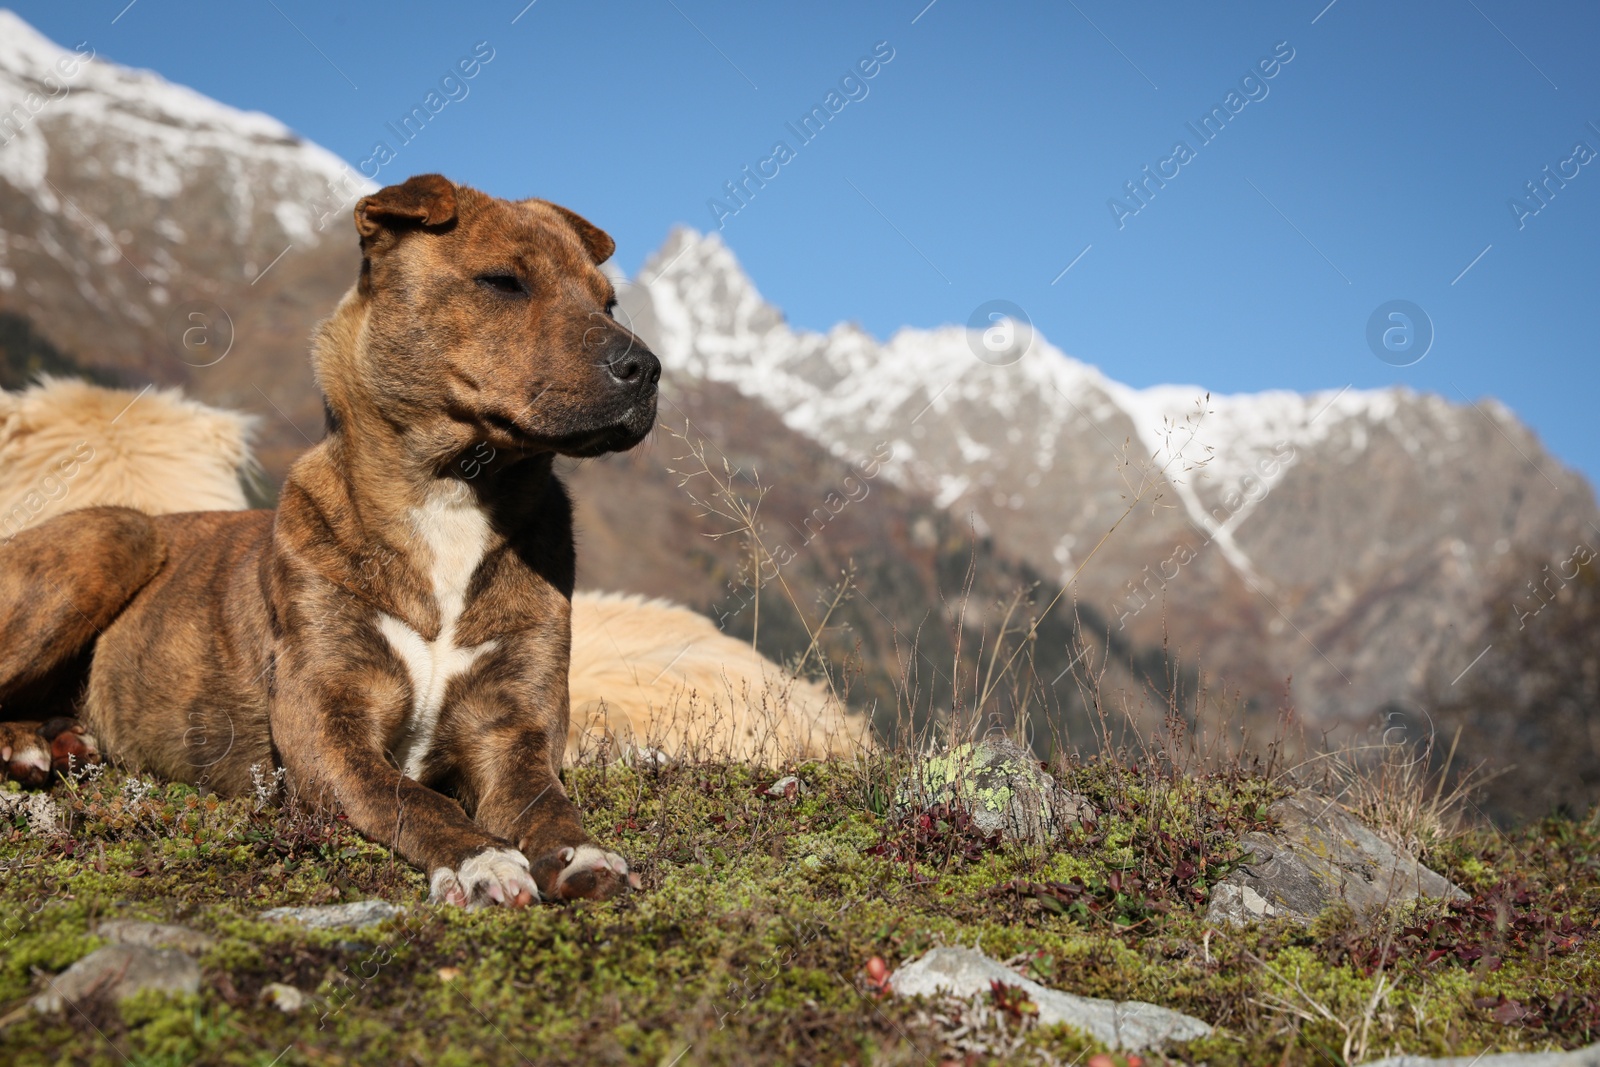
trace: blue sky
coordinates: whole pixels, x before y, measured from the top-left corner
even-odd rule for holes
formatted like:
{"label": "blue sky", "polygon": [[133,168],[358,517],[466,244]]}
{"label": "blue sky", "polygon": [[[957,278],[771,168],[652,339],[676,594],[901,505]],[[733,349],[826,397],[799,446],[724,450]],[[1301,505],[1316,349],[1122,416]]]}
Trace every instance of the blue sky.
{"label": "blue sky", "polygon": [[[1219,392],[1407,385],[1457,400],[1495,395],[1528,421],[1561,461],[1600,476],[1600,436],[1591,429],[1600,382],[1595,318],[1600,267],[1600,163],[1573,155],[1579,140],[1600,152],[1600,6],[1573,2],[1310,0],[1227,4],[1072,2],[998,5],[962,0],[778,5],[677,0],[510,0],[460,5],[243,0],[227,3],[21,2],[17,11],[59,42],[90,41],[102,56],[148,68],[235,106],[262,109],[355,164],[480,41],[494,50],[469,87],[378,173],[382,182],[433,169],[501,195],[550,197],[587,215],[618,238],[620,264],[632,274],[676,222],[711,230],[725,183],[763,165],[781,140],[793,153],[736,213],[724,213],[722,234],[766,296],[803,328],[854,320],[882,338],[900,327],[962,322],[989,299],[1014,301],[1056,346],[1130,384],[1197,383]],[[1414,302],[1431,320],[1435,340],[1422,361],[1379,360],[1366,341],[1371,313],[1395,298]],[[808,144],[787,128],[833,91],[846,103]],[[839,84],[882,41],[893,56],[867,80]],[[1146,168],[1171,176],[1140,204],[1124,191]],[[1228,119],[1207,143],[1188,126],[1220,105]],[[1548,168],[1565,176],[1539,204],[1524,189]],[[1261,79],[1261,60],[1293,53]]]}

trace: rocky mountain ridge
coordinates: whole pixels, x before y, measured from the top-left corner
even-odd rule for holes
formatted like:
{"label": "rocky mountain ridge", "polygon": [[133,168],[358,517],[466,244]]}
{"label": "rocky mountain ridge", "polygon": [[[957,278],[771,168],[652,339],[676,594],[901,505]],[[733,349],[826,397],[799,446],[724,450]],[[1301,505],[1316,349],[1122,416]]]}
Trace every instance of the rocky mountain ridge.
{"label": "rocky mountain ridge", "polygon": [[789,426],[848,458],[886,449],[890,478],[924,494],[1102,611],[1115,627],[1148,644],[1169,641],[1261,702],[1292,675],[1294,703],[1321,721],[1358,717],[1395,701],[1414,701],[1431,669],[1463,668],[1473,656],[1483,595],[1525,558],[1569,554],[1574,544],[1600,535],[1592,491],[1584,479],[1549,457],[1531,432],[1495,400],[1458,403],[1401,388],[1217,396],[1197,386],[1129,387],[1059,351],[1027,326],[998,356],[972,328],[904,329],[882,343],[848,323],[823,334],[793,330],[759,293],[719,238],[679,229],[622,294],[622,308],[672,369],[728,384],[768,405]]}

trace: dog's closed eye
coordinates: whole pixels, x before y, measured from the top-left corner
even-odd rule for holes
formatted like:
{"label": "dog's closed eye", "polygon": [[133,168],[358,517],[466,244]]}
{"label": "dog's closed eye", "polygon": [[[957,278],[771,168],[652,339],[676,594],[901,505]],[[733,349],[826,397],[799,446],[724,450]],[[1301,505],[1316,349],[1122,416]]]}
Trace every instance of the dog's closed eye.
{"label": "dog's closed eye", "polygon": [[500,294],[510,296],[528,296],[528,290],[526,286],[518,276],[509,272],[490,272],[478,276],[475,280],[480,286]]}

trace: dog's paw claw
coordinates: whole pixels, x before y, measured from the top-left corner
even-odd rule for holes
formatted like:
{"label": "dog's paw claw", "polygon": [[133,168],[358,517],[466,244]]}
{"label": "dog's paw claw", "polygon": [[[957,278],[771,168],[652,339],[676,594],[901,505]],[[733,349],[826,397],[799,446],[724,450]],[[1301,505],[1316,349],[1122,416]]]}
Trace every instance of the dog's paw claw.
{"label": "dog's paw claw", "polygon": [[441,867],[432,872],[430,902],[465,907],[477,907],[491,905],[522,907],[537,901],[540,896],[539,889],[529,871],[529,863],[522,853],[514,849],[488,848],[467,859],[456,869]]}
{"label": "dog's paw claw", "polygon": [[626,890],[641,888],[638,875],[630,871],[628,864],[621,856],[589,844],[569,846],[547,854],[533,864],[534,877],[540,882],[543,899],[561,901],[581,899],[606,900]]}

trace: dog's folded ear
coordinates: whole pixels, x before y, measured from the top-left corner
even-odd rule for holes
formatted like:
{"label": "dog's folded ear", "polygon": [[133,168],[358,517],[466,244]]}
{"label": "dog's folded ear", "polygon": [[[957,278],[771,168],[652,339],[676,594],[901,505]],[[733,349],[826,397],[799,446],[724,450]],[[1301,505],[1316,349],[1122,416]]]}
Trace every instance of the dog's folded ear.
{"label": "dog's folded ear", "polygon": [[438,226],[455,220],[457,212],[457,186],[439,174],[426,174],[412,177],[403,183],[386,187],[358,201],[354,212],[356,228],[363,238],[372,237],[384,229],[404,225]]}
{"label": "dog's folded ear", "polygon": [[537,203],[550,208],[559,214],[576,233],[588,254],[596,265],[602,264],[611,257],[615,250],[615,242],[607,233],[573,211],[548,201],[535,199],[526,203]]}

